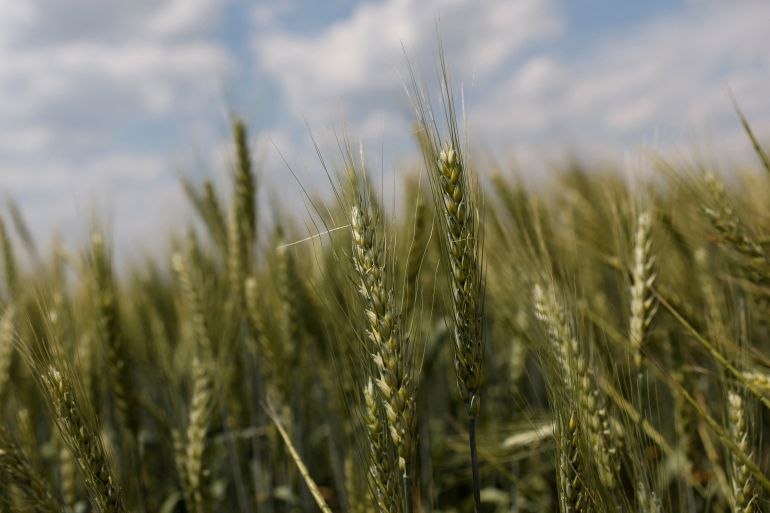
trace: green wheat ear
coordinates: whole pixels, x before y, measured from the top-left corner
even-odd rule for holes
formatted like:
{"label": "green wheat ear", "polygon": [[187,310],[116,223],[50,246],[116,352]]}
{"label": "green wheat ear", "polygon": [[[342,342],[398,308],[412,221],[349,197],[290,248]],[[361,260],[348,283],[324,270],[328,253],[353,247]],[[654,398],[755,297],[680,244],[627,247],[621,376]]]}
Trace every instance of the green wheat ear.
{"label": "green wheat ear", "polygon": [[446,122],[446,137],[442,137],[430,102],[417,83],[416,76],[412,73],[413,96],[412,101],[416,111],[418,126],[417,136],[428,171],[439,226],[438,235],[441,246],[441,258],[451,294],[455,377],[461,399],[465,404],[468,422],[468,437],[471,465],[474,511],[479,512],[481,508],[481,485],[476,435],[480,404],[479,389],[481,385],[484,350],[483,324],[484,320],[484,281],[481,237],[482,220],[479,213],[481,196],[471,175],[471,171],[461,152],[460,135],[455,102],[444,55],[440,49],[442,105]]}
{"label": "green wheat ear", "polygon": [[18,266],[12,243],[7,231],[6,226],[2,218],[0,218],[0,248],[2,251],[2,255],[4,267],[4,273],[8,291],[10,297],[15,298],[19,292],[19,285]]}
{"label": "green wheat ear", "polygon": [[2,406],[10,376],[11,364],[13,355],[14,347],[15,325],[14,327],[15,309],[11,306],[7,306],[0,315],[0,406]]}
{"label": "green wheat ear", "polygon": [[455,366],[460,393],[467,405],[468,415],[473,418],[477,416],[479,409],[478,389],[481,381],[481,366],[483,354],[482,321],[483,299],[480,294],[483,289],[477,223],[478,225],[476,206],[473,202],[473,197],[468,189],[468,180],[458,150],[448,143],[439,154],[436,170],[437,174],[436,180],[443,206],[445,255],[452,294],[454,321]]}
{"label": "green wheat ear", "polygon": [[204,513],[209,510],[203,481],[204,465],[204,451],[206,447],[206,438],[212,414],[212,381],[210,375],[209,365],[195,357],[192,366],[193,391],[189,414],[189,421],[187,431],[187,444],[184,450],[184,457],[182,469],[185,473],[185,479],[187,499],[191,509],[195,513]]}
{"label": "green wheat ear", "polygon": [[[732,499],[735,513],[750,513],[756,511],[756,504],[758,500],[754,487],[752,474],[747,465],[733,455],[731,463],[732,471],[730,475],[732,487]],[[747,422],[747,417],[742,396],[737,391],[729,390],[727,397],[727,407],[728,433],[739,452],[746,458],[752,459],[752,454]]]}
{"label": "green wheat ear", "polygon": [[403,331],[401,314],[396,310],[393,290],[386,283],[384,274],[385,268],[382,242],[378,238],[371,213],[363,206],[353,206],[351,216],[353,246],[352,250],[354,267],[359,281],[358,286],[368,322],[368,334],[371,344],[373,361],[377,371],[376,384],[383,402],[391,438],[397,452],[399,472],[406,475],[414,443],[415,390],[413,352],[408,338]]}
{"label": "green wheat ear", "polygon": [[42,382],[55,415],[54,419],[68,448],[74,455],[85,481],[93,505],[103,513],[126,513],[126,509],[121,491],[114,476],[110,459],[94,424],[85,413],[80,403],[79,397],[68,373],[60,371],[52,365],[43,371]]}
{"label": "green wheat ear", "polygon": [[5,482],[3,486],[11,484],[17,487],[22,493],[27,504],[36,511],[43,513],[57,513],[62,511],[62,507],[58,502],[50,485],[37,471],[30,462],[28,456],[11,438],[5,428],[0,427],[0,470],[4,475]]}
{"label": "green wheat ear", "polygon": [[130,373],[131,368],[127,353],[127,347],[120,321],[120,313],[118,307],[119,294],[115,282],[111,259],[108,252],[104,238],[101,234],[95,232],[92,236],[92,252],[97,318],[98,335],[107,351],[111,382],[117,408],[128,430],[135,439],[138,434],[139,424],[137,401]]}
{"label": "green wheat ear", "polygon": [[253,171],[248,139],[248,133],[245,123],[237,117],[233,117],[232,127],[236,153],[236,163],[234,191],[235,212],[243,230],[243,235],[246,244],[252,244],[256,241],[257,225],[256,198],[256,178]]}
{"label": "green wheat ear", "polygon": [[633,354],[633,363],[637,369],[641,369],[644,359],[643,353],[648,337],[648,329],[656,312],[657,306],[651,290],[656,277],[654,267],[655,259],[651,251],[651,241],[650,234],[652,222],[652,215],[648,212],[643,212],[638,216],[633,248],[632,275],[632,281],[630,289],[631,305],[631,311],[629,329],[629,338]]}

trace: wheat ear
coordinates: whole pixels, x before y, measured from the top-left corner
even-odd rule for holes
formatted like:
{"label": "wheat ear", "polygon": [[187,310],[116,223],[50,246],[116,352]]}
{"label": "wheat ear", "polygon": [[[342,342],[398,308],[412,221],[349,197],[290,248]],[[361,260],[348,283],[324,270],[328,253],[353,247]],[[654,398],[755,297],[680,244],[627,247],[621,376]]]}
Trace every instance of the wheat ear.
{"label": "wheat ear", "polygon": [[193,385],[193,393],[189,416],[189,422],[187,430],[187,444],[184,455],[184,469],[186,473],[185,483],[188,487],[187,494],[191,509],[195,513],[204,513],[208,510],[205,503],[205,496],[203,484],[203,457],[206,444],[206,436],[211,418],[212,398],[211,381],[207,367],[196,357],[192,365]]}
{"label": "wheat ear", "polygon": [[42,377],[44,388],[53,406],[56,422],[66,444],[72,452],[83,475],[93,505],[102,513],[125,513],[126,511],[121,493],[116,481],[105,449],[94,425],[88,421],[76,397],[75,388],[66,375],[54,367],[50,365]]}
{"label": "wheat ear", "polygon": [[6,388],[10,374],[10,370],[14,347],[14,308],[11,306],[7,306],[0,317],[0,407],[5,396]]}
{"label": "wheat ear", "polygon": [[0,427],[0,467],[6,478],[22,492],[27,503],[31,508],[41,513],[59,513],[62,509],[56,499],[50,484],[36,471],[25,453],[11,438],[5,428]]}
{"label": "wheat ear", "polygon": [[252,164],[248,141],[248,131],[245,124],[241,119],[234,117],[232,123],[232,127],[235,144],[236,160],[234,200],[236,213],[243,232],[245,244],[253,244],[256,239],[257,222],[256,201],[256,179],[252,168]]}
{"label": "wheat ear", "polygon": [[139,424],[137,413],[138,409],[126,358],[126,349],[120,329],[117,297],[111,263],[107,254],[103,237],[97,233],[92,236],[93,263],[95,276],[98,332],[100,337],[106,348],[110,370],[111,381],[117,408],[128,430],[135,438],[138,434]]}
{"label": "wheat ear", "polygon": [[410,460],[414,441],[414,418],[415,406],[414,367],[411,348],[401,326],[402,316],[396,311],[393,291],[385,284],[383,246],[378,239],[371,213],[364,207],[353,206],[351,220],[353,244],[353,263],[358,279],[359,290],[368,322],[368,333],[372,348],[372,357],[378,373],[376,384],[383,402],[391,438],[397,453],[399,470],[403,476],[407,476],[407,466]]}
{"label": "wheat ear", "polygon": [[575,392],[580,408],[579,415],[573,421],[583,425],[584,432],[590,442],[590,447],[595,460],[597,472],[602,483],[611,491],[617,487],[616,476],[618,465],[607,410],[592,373],[588,370],[587,361],[563,309],[559,303],[553,290],[545,291],[541,285],[534,285],[533,296],[536,316],[543,324],[553,347],[559,372],[563,376],[559,387]]}
{"label": "wheat ear", "polygon": [[11,298],[15,298],[18,294],[19,290],[19,284],[18,269],[16,259],[11,241],[8,235],[4,221],[0,217],[0,247],[4,264],[4,273],[8,291]]}
{"label": "wheat ear", "polygon": [[656,277],[654,270],[654,257],[651,252],[651,243],[650,232],[653,218],[649,212],[643,212],[638,216],[633,248],[632,279],[630,290],[631,305],[630,309],[629,334],[629,339],[633,355],[633,363],[637,369],[641,369],[644,359],[643,352],[648,336],[648,329],[656,311],[656,304],[651,290]]}
{"label": "wheat ear", "polygon": [[[754,490],[752,474],[744,462],[732,455],[732,473],[731,477],[733,496],[733,513],[751,513],[756,511],[757,496]],[[746,415],[742,396],[738,393],[731,390],[727,394],[728,433],[738,451],[747,458],[752,458]]]}
{"label": "wheat ear", "polygon": [[387,428],[383,421],[383,417],[373,382],[370,379],[364,388],[364,396],[365,418],[367,428],[370,463],[369,474],[375,499],[381,513],[397,511],[398,500],[396,472],[392,465]]}
{"label": "wheat ear", "polygon": [[577,416],[573,413],[567,421],[561,428],[559,460],[558,461],[559,499],[562,513],[579,513],[586,510],[586,498],[581,475],[582,467],[578,436],[578,425]]}

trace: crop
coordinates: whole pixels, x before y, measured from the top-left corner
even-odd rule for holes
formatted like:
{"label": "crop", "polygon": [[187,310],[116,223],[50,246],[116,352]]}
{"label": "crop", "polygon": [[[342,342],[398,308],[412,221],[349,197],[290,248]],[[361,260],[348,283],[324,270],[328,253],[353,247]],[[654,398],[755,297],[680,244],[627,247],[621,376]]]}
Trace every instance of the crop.
{"label": "crop", "polygon": [[205,512],[337,511],[354,513],[439,512],[755,512],[769,509],[770,425],[764,422],[770,403],[770,183],[766,154],[743,114],[737,113],[758,156],[758,171],[719,172],[703,164],[654,158],[655,174],[630,186],[617,168],[597,169],[571,164],[535,185],[487,168],[463,131],[445,67],[438,107],[413,83],[417,143],[423,154],[422,177],[404,172],[404,201],[386,201],[362,158],[359,164],[343,139],[341,166],[330,166],[331,198],[307,198],[315,210],[308,217],[260,203],[260,168],[253,163],[246,124],[234,116],[230,190],[181,178],[191,208],[189,220],[168,236],[166,256],[118,266],[108,237],[95,222],[89,247],[73,252],[54,244],[50,255],[39,255],[15,203],[0,225],[0,511]]}

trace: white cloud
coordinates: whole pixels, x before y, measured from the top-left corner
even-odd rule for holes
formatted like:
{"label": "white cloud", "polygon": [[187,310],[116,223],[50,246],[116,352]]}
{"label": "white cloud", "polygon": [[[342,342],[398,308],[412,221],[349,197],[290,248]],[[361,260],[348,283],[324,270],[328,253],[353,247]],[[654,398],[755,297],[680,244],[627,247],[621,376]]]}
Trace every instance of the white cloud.
{"label": "white cloud", "polygon": [[110,123],[110,114],[127,113],[134,117],[166,113],[172,108],[191,104],[191,97],[198,101],[202,95],[217,89],[228,70],[230,60],[226,50],[219,44],[203,36],[213,26],[220,3],[214,0],[176,0],[162,3],[140,0],[135,2],[74,0],[64,3],[48,0],[32,0],[18,7],[16,2],[0,0],[0,30],[0,52],[0,122],[18,129],[21,122],[57,125],[57,116],[63,109],[69,116],[76,112],[87,113],[99,109],[99,115]]}
{"label": "white cloud", "polygon": [[159,256],[162,249],[157,246],[182,218],[186,205],[179,185],[166,158],[162,157],[127,153],[96,155],[82,166],[59,161],[53,161],[28,167],[3,167],[2,174],[4,192],[12,192],[24,200],[21,206],[33,231],[44,249],[49,246],[51,233],[64,234],[66,243],[73,249],[86,242],[93,213],[115,237],[115,249],[121,264],[148,252]]}
{"label": "white cloud", "polygon": [[722,148],[721,140],[739,141],[740,128],[732,109],[726,84],[732,87],[746,113],[759,121],[755,127],[763,130],[762,121],[770,118],[770,97],[762,92],[770,81],[770,58],[764,50],[770,45],[770,35],[765,22],[770,16],[770,5],[757,2],[732,3],[702,4],[676,15],[661,18],[623,33],[616,33],[581,52],[573,52],[569,58],[556,58],[546,54],[536,54],[525,64],[515,69],[498,83],[491,94],[471,99],[471,120],[479,139],[493,141],[497,147],[518,148],[549,142],[553,149],[574,143],[589,150],[612,148],[615,155],[655,139],[656,143],[668,147],[691,143],[694,135],[709,132],[720,150],[733,151],[736,147]]}
{"label": "white cloud", "polygon": [[50,130],[39,126],[37,127],[33,126],[24,128],[17,130],[12,130],[0,131],[0,152],[9,153],[13,152],[27,154],[40,152],[50,142],[52,137]]}
{"label": "white cloud", "polygon": [[253,6],[250,14],[252,22],[258,30],[262,29],[266,29],[286,15],[291,13],[297,9],[297,0],[284,0],[279,2],[260,2]]}
{"label": "white cloud", "polygon": [[482,9],[476,3],[457,0],[434,0],[418,2],[410,0],[387,0],[361,3],[349,17],[334,23],[319,34],[309,36],[283,31],[270,33],[258,32],[254,40],[254,50],[260,66],[279,81],[291,109],[296,113],[308,114],[325,122],[337,115],[339,104],[361,106],[361,101],[356,102],[357,97],[398,91],[400,87],[399,71],[404,69],[403,44],[410,56],[419,62],[425,62],[436,50],[436,21],[440,20],[441,36],[447,53],[463,74],[483,79],[535,41],[552,36],[562,29],[562,20],[553,1],[547,0],[496,0],[485,2]]}
{"label": "white cloud", "polygon": [[[16,195],[29,215],[34,231],[46,236],[54,226],[63,224],[67,230],[86,224],[91,201],[114,211],[115,227],[123,244],[141,229],[147,229],[150,237],[158,236],[159,222],[153,222],[152,213],[168,208],[168,195],[159,194],[170,184],[168,155],[175,149],[152,144],[153,131],[170,142],[186,135],[169,133],[167,127],[186,123],[194,127],[217,116],[221,101],[221,91],[232,63],[228,50],[212,37],[225,3],[218,0],[120,1],[71,0],[64,3],[52,0],[31,0],[21,3],[8,0],[0,0],[0,194]],[[134,133],[141,141],[131,140]]]}
{"label": "white cloud", "polygon": [[18,47],[41,47],[78,40],[98,40],[115,43],[152,38],[192,37],[207,34],[219,21],[222,8],[230,0],[133,0],[129,2],[121,0],[70,0],[63,2],[52,0],[28,0],[21,2],[10,0],[0,0],[0,28],[9,29],[0,40]]}
{"label": "white cloud", "polygon": [[446,54],[455,76],[463,82],[474,140],[507,156],[513,150],[553,154],[564,146],[617,155],[649,143],[672,147],[689,144],[705,134],[726,142],[741,141],[740,129],[732,110],[726,84],[733,89],[758,132],[766,133],[770,113],[770,98],[764,92],[770,80],[770,32],[766,27],[770,6],[764,2],[699,2],[649,18],[646,22],[617,29],[606,26],[603,39],[585,39],[575,44],[560,2],[486,1],[482,9],[477,3],[458,0],[415,2],[407,0],[386,0],[361,4],[347,16],[314,35],[303,35],[284,30],[257,33],[253,45],[258,65],[279,83],[290,111],[307,119],[315,126],[349,120],[355,136],[375,143],[384,138],[386,144],[409,130],[409,119],[400,85],[399,71],[404,69],[403,43],[412,60],[431,73],[436,59],[435,19],[439,16]]}
{"label": "white cloud", "polygon": [[208,27],[217,20],[223,3],[227,3],[227,0],[170,0],[163,3],[155,10],[149,20],[148,27],[151,33],[164,37],[194,34]]}

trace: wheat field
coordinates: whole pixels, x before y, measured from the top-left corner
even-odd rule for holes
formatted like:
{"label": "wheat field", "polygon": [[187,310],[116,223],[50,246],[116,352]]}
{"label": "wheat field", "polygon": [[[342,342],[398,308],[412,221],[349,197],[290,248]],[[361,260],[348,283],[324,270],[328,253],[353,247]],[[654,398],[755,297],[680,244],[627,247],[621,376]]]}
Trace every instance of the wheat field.
{"label": "wheat field", "polygon": [[76,251],[54,244],[50,254],[41,254],[16,207],[0,218],[1,277],[0,318],[0,512],[264,512],[327,511],[356,513],[477,512],[759,512],[770,497],[770,425],[764,421],[770,402],[770,161],[738,109],[736,113],[756,151],[755,169],[717,171],[702,163],[675,163],[660,157],[648,179],[624,180],[623,170],[566,166],[538,185],[526,185],[516,174],[483,167],[466,135],[447,75],[440,101],[433,106],[413,83],[416,142],[424,158],[420,170],[397,172],[399,202],[384,198],[365,162],[346,142],[328,167],[329,190],[306,198],[313,208],[309,217],[275,209],[270,223],[259,219],[266,206],[257,204],[261,173],[249,151],[247,127],[234,115],[229,190],[182,178],[181,185],[195,214],[168,236],[166,255],[116,268],[109,234],[93,221],[90,245]]}

